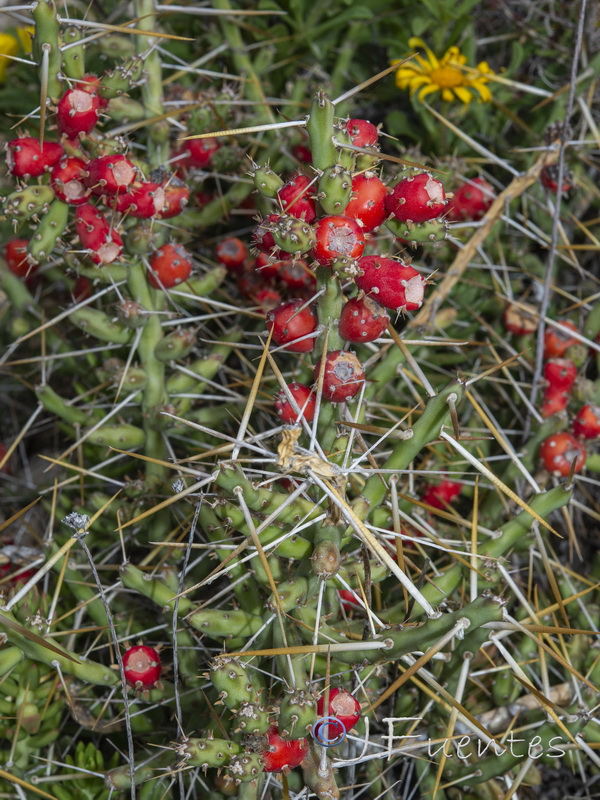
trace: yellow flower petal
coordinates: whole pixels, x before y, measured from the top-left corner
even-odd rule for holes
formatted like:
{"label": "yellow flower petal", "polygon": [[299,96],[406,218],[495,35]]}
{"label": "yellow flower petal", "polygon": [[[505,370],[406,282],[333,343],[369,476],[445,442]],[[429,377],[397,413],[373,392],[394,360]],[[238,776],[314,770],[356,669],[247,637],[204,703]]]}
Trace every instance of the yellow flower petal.
{"label": "yellow flower petal", "polygon": [[423,40],[419,37],[411,37],[409,40],[409,46],[413,49],[422,48],[426,53],[428,59],[432,68],[436,69],[439,65],[439,62],[437,58]]}
{"label": "yellow flower petal", "polygon": [[469,104],[471,102],[472,96],[471,92],[467,88],[463,87],[455,87],[454,92],[460,101],[465,104]]}
{"label": "yellow flower petal", "polygon": [[471,84],[471,88],[478,92],[480,98],[480,102],[489,102],[493,99],[489,88],[479,81],[475,81]]}
{"label": "yellow flower petal", "polygon": [[6,71],[11,60],[5,56],[17,55],[18,49],[18,43],[15,37],[9,34],[4,33],[0,33],[0,82],[4,82]]}
{"label": "yellow flower petal", "polygon": [[439,91],[439,86],[432,84],[424,87],[418,92],[418,99],[421,100],[428,95]]}
{"label": "yellow flower petal", "polygon": [[451,102],[454,98],[454,96],[452,90],[443,87],[442,92],[442,98],[444,101]]}
{"label": "yellow flower petal", "polygon": [[28,54],[32,52],[32,38],[35,32],[35,28],[32,26],[23,27],[17,28],[17,34],[22,48],[25,53]]}

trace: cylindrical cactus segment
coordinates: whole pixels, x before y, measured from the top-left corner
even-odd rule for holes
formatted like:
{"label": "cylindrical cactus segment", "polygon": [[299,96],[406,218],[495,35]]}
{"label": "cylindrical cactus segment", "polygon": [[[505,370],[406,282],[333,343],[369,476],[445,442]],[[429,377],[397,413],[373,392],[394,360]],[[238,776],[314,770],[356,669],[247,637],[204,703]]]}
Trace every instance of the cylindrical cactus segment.
{"label": "cylindrical cactus segment", "polygon": [[316,95],[311,106],[309,118],[307,124],[307,130],[309,134],[313,166],[323,171],[337,163],[337,152],[333,141],[334,129],[334,106],[330,99],[323,91],[319,90]]}
{"label": "cylindrical cactus segment", "polygon": [[352,173],[339,164],[325,169],[319,181],[319,190],[318,199],[323,210],[326,214],[333,215],[343,215],[345,209],[351,197],[352,181]]}
{"label": "cylindrical cactus segment", "polygon": [[231,759],[242,752],[242,747],[237,743],[229,740],[216,738],[190,738],[183,743],[178,750],[186,766],[192,766],[205,768],[219,768],[229,764]]}

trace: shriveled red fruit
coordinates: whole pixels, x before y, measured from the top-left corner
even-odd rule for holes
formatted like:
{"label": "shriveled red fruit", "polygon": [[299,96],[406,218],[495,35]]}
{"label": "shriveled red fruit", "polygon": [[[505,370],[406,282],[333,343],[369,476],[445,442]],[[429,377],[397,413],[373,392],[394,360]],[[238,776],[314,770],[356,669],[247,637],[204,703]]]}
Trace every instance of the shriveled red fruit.
{"label": "shriveled red fruit", "polygon": [[328,707],[325,711],[325,699],[323,695],[319,697],[317,704],[317,712],[320,717],[334,717],[340,721],[348,733],[353,728],[361,717],[361,706],[357,699],[346,689],[336,687],[330,689]]}
{"label": "shriveled red fruit", "polygon": [[442,480],[438,485],[427,487],[421,498],[422,502],[426,503],[431,506],[438,509],[445,509],[447,504],[451,503],[460,493],[462,489],[462,483],[448,480]]}
{"label": "shriveled red fruit", "polygon": [[[558,164],[543,167],[540,175],[540,179],[543,186],[549,191],[556,194],[558,190],[559,169]],[[573,177],[569,169],[564,170],[562,188],[562,193],[568,193],[573,187]]]}
{"label": "shriveled red fruit", "polygon": [[241,270],[248,255],[247,249],[245,245],[239,238],[233,237],[228,237],[220,242],[217,246],[215,252],[217,260],[229,270],[236,272]]}
{"label": "shriveled red fruit", "polygon": [[59,200],[71,205],[80,205],[86,203],[91,190],[86,186],[87,166],[85,160],[75,157],[67,157],[58,162],[52,169],[50,181],[54,193]]}
{"label": "shriveled red fruit", "polygon": [[160,678],[162,671],[162,667],[159,654],[157,650],[151,647],[142,645],[129,648],[123,655],[123,663],[125,675],[128,684],[137,688],[150,689],[154,687]]}
{"label": "shriveled red fruit", "polygon": [[585,439],[596,439],[600,437],[600,406],[586,404],[578,412],[573,421],[573,432],[577,437]]}
{"label": "shriveled red fruit", "polygon": [[[561,329],[553,326],[547,326],[545,330],[544,339],[544,358],[547,359],[554,357],[562,357],[568,348],[578,343],[577,339]],[[561,321],[561,325],[575,332],[578,332],[577,328],[571,321]]]}
{"label": "shriveled red fruit", "polygon": [[92,295],[92,282],[85,276],[82,275],[77,277],[75,284],[72,291],[74,300],[79,303]]}
{"label": "shriveled red fruit", "polygon": [[307,740],[305,738],[287,741],[280,736],[277,726],[272,725],[267,735],[268,747],[262,754],[264,766],[264,772],[281,772],[292,769],[300,765],[306,756],[309,748]]}
{"label": "shriveled red fruit", "polygon": [[522,336],[527,335],[536,331],[539,324],[539,318],[535,308],[524,304],[509,304],[505,310],[503,316],[503,324],[506,330],[517,336]]}
{"label": "shriveled red fruit", "polygon": [[293,381],[287,388],[296,402],[302,414],[298,414],[282,389],[275,397],[274,403],[276,412],[284,424],[295,424],[298,420],[299,416],[305,419],[309,424],[314,418],[316,403],[316,397],[311,387]]}
{"label": "shriveled red fruit", "polygon": [[315,337],[304,338],[300,341],[294,341],[316,331],[318,322],[316,317],[310,306],[302,308],[304,304],[302,300],[291,300],[282,304],[268,313],[267,318],[267,328],[273,331],[272,338],[277,345],[286,345],[285,349],[290,352],[307,353],[313,350],[315,342]]}
{"label": "shriveled red fruit", "polygon": [[[365,374],[362,364],[353,352],[341,350],[329,352],[326,356],[324,372],[322,393],[324,397],[332,402],[337,403],[350,399],[357,395],[363,386]],[[321,360],[314,367],[314,382],[318,382],[320,370]]]}
{"label": "shriveled red fruit", "polygon": [[27,252],[28,240],[19,238],[9,240],[5,245],[4,252],[4,256],[9,270],[15,275],[22,278],[26,278],[32,275],[37,269],[37,265],[28,262]]}
{"label": "shriveled red fruit", "polygon": [[163,219],[171,218],[180,214],[189,203],[190,193],[190,189],[179,179],[174,177],[163,185],[164,197],[164,203],[163,208],[158,216]]}
{"label": "shriveled red fruit", "polygon": [[339,334],[344,340],[355,343],[373,341],[382,335],[389,323],[389,316],[383,307],[368,297],[351,299],[343,306],[339,321]]}
{"label": "shriveled red fruit", "polygon": [[443,184],[428,173],[424,172],[401,180],[393,189],[391,193],[386,197],[385,204],[387,212],[402,222],[411,221],[415,223],[422,223],[438,217],[444,210],[446,201]]}
{"label": "shriveled red fruit", "polygon": [[38,177],[50,169],[60,160],[64,153],[63,146],[57,143],[44,141],[43,147],[40,147],[39,139],[34,137],[25,137],[14,139],[6,144],[6,161],[9,172],[16,177]]}
{"label": "shriveled red fruit", "polygon": [[187,280],[192,270],[192,258],[188,251],[180,244],[167,243],[154,252],[149,260],[148,280],[153,287],[158,289],[162,288],[169,289]]}
{"label": "shriveled red fruit", "polygon": [[253,234],[253,242],[258,250],[278,260],[285,260],[291,258],[291,254],[280,249],[276,246],[271,229],[274,224],[280,219],[280,215],[274,214],[270,214],[260,222]]}
{"label": "shriveled red fruit", "polygon": [[100,99],[98,95],[80,88],[74,88],[66,91],[57,104],[56,117],[58,129],[69,137],[74,138],[82,134],[87,134],[91,132],[99,120]]}
{"label": "shriveled red fruit", "polygon": [[76,232],[84,248],[88,250],[90,258],[94,263],[102,265],[112,263],[121,255],[123,244],[121,236],[110,224],[106,217],[97,210],[93,205],[87,203],[77,207],[75,213],[75,222]]}
{"label": "shriveled red fruit", "polygon": [[292,153],[294,157],[303,163],[310,164],[312,161],[312,153],[310,149],[307,145],[301,143],[296,145],[292,149]]}
{"label": "shriveled red fruit", "polygon": [[278,190],[277,194],[284,213],[289,214],[310,224],[316,219],[316,207],[314,199],[310,196],[311,188],[309,188],[311,181],[307,176],[299,174],[295,176],[287,182]]}
{"label": "shriveled red fruit", "polygon": [[257,257],[253,268],[265,279],[269,279],[277,277],[280,267],[284,262],[272,259],[265,253],[260,252]]}
{"label": "shriveled red fruit", "polygon": [[94,194],[112,196],[126,192],[136,179],[136,172],[133,163],[125,156],[121,154],[115,154],[100,157],[90,161],[87,166],[88,175],[86,181],[87,186],[91,189]]}
{"label": "shriveled red fruit", "polygon": [[344,215],[356,220],[361,226],[364,231],[373,231],[384,222],[388,215],[385,205],[385,199],[388,194],[388,189],[375,173],[367,172],[355,176],[352,180],[351,198],[344,211]]}
{"label": "shriveled red fruit", "polygon": [[370,295],[379,303],[389,309],[400,311],[407,311],[419,309],[423,302],[426,282],[419,272],[401,261],[381,256],[364,256],[358,260],[359,274],[356,278],[356,284],[365,294]]}
{"label": "shriveled red fruit", "polygon": [[559,358],[551,358],[544,364],[544,377],[548,382],[550,388],[561,390],[570,390],[574,384],[578,373],[577,367],[571,359]]}
{"label": "shriveled red fruit", "polygon": [[288,289],[293,291],[301,289],[315,286],[315,279],[309,270],[307,262],[303,260],[290,260],[280,262],[279,272],[278,276],[280,280]]}
{"label": "shriveled red fruit", "polygon": [[584,446],[571,433],[561,432],[547,437],[541,445],[539,453],[540,459],[544,468],[554,475],[559,476],[568,476],[571,470],[573,462],[575,462],[574,472],[579,473],[584,467],[587,455]]}
{"label": "shriveled red fruit", "polygon": [[323,266],[332,266],[335,261],[342,258],[358,258],[362,255],[365,245],[365,240],[363,232],[357,221],[349,217],[333,215],[325,217],[318,221],[314,227],[316,240],[311,253],[314,259]]}
{"label": "shriveled red fruit", "polygon": [[563,389],[548,387],[544,395],[540,411],[542,418],[546,419],[567,409],[568,403],[570,398],[568,392]]}
{"label": "shriveled red fruit", "polygon": [[481,219],[492,204],[494,197],[494,191],[492,185],[482,177],[476,177],[463,183],[454,193],[447,206],[447,219],[457,222],[464,221],[476,221]]}
{"label": "shriveled red fruit", "polygon": [[127,213],[135,218],[148,219],[157,216],[161,216],[165,205],[165,193],[163,188],[160,184],[153,182],[146,182],[136,181],[131,185],[126,193],[118,195],[115,202],[116,210],[122,213]]}
{"label": "shriveled red fruit", "polygon": [[185,142],[182,147],[180,152],[185,153],[185,158],[177,163],[189,168],[203,168],[209,166],[213,156],[220,147],[218,140],[214,138],[208,138],[204,139],[191,139]]}
{"label": "shriveled red fruit", "polygon": [[353,144],[358,147],[367,147],[377,144],[379,135],[379,131],[377,127],[365,119],[358,119],[350,118],[345,125],[346,130],[350,136]]}

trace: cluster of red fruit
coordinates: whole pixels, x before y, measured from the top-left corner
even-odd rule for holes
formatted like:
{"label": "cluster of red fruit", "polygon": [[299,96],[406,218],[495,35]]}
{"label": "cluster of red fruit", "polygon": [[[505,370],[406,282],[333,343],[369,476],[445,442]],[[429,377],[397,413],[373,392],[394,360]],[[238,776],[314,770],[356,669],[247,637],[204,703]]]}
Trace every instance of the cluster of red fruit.
{"label": "cluster of red fruit", "polygon": [[[350,177],[340,166],[334,166],[322,177],[317,190],[316,179],[299,173],[284,183],[275,184],[272,194],[282,212],[266,215],[255,232],[254,243],[259,252],[257,268],[263,278],[276,276],[301,293],[271,309],[267,315],[267,324],[275,344],[291,353],[311,353],[321,330],[317,316],[307,295],[314,287],[311,271],[313,267],[328,270],[357,288],[358,294],[346,301],[336,325],[340,336],[348,345],[372,342],[383,334],[390,322],[388,311],[404,312],[418,309],[422,304],[427,280],[413,267],[401,259],[365,253],[369,238],[383,223],[390,220],[409,225],[418,225],[440,217],[447,202],[442,184],[426,172],[412,173],[390,188],[370,169]],[[365,376],[362,364],[352,350],[340,349],[326,353],[323,369],[319,360],[314,366],[314,382],[322,381],[323,398],[336,404],[356,397],[364,384]],[[275,401],[276,412],[286,424],[296,422],[300,413],[309,423],[314,414],[315,398],[311,387],[293,382]],[[365,149],[376,145],[380,131],[366,120],[350,119],[344,128],[353,146]],[[287,277],[292,272],[299,282],[290,284]],[[319,204],[325,213],[319,216]]]}
{"label": "cluster of red fruit", "polygon": [[[568,330],[578,333],[577,327],[571,321],[562,321],[562,328],[547,326],[544,337],[544,372],[545,386],[541,414],[545,419],[568,410],[569,403],[573,400],[573,391],[578,374],[578,368],[572,357],[581,347],[579,339],[569,334]],[[540,448],[540,459],[545,469],[557,476],[568,476],[575,461],[574,472],[578,473],[584,468],[587,453],[584,442],[600,439],[600,407],[592,404],[586,404],[579,408],[572,421],[572,432],[564,431],[552,435],[545,439]],[[539,325],[535,309],[524,306],[510,305],[504,313],[505,328],[517,336],[524,336],[534,333]]]}
{"label": "cluster of red fruit", "polygon": [[[180,214],[188,202],[190,191],[184,183],[162,169],[145,179],[141,165],[121,152],[101,153],[117,144],[90,135],[99,120],[100,114],[107,101],[102,97],[99,77],[89,75],[63,94],[56,107],[56,125],[61,135],[61,142],[41,142],[33,137],[16,138],[6,144],[8,171],[23,183],[49,173],[49,183],[57,200],[75,208],[75,229],[80,242],[94,264],[103,265],[112,263],[121,257],[124,245],[120,230],[126,216],[141,219],[170,218]],[[158,253],[156,270],[151,262],[152,271],[149,277],[153,285],[168,288],[186,279],[191,268],[190,258],[169,244]],[[21,276],[29,274],[36,266],[34,260],[27,256],[27,240],[12,240],[6,250],[6,260],[11,271]]]}
{"label": "cluster of red fruit", "polygon": [[[600,406],[586,404],[577,411],[572,421],[572,432],[564,431],[555,434],[545,439],[540,448],[540,457],[545,468],[554,475],[567,476],[573,467],[575,473],[579,473],[585,465],[587,452],[584,442],[600,439]],[[547,382],[542,410],[542,416],[548,417],[567,409],[578,372],[577,367],[573,360],[567,357],[570,348],[579,347],[579,340],[562,330],[552,327],[546,330],[544,341],[544,354],[546,361],[544,367],[544,377]],[[563,326],[577,332],[576,325],[566,320]]]}

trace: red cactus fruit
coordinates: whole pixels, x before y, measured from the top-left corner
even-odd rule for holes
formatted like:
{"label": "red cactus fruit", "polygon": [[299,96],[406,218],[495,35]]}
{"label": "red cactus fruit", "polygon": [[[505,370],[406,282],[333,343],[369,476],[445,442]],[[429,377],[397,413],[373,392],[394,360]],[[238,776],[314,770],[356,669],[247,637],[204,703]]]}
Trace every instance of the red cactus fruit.
{"label": "red cactus fruit", "polygon": [[274,214],[270,214],[260,222],[253,234],[253,242],[258,250],[278,260],[285,260],[291,258],[291,254],[279,249],[275,244],[271,228],[280,219],[280,215]]}
{"label": "red cactus fruit", "polygon": [[589,439],[596,439],[600,437],[600,406],[595,405],[585,404],[578,412],[573,421],[573,432],[578,438]]}
{"label": "red cactus fruit", "polygon": [[87,134],[91,132],[99,120],[100,99],[98,95],[80,88],[73,88],[66,91],[57,104],[56,117],[58,129],[72,139],[82,134]]}
{"label": "red cactus fruit", "polygon": [[120,234],[112,227],[104,215],[99,212],[93,205],[86,203],[76,208],[75,217],[76,232],[84,248],[88,249],[91,260],[95,263],[102,265],[111,263],[121,256],[123,244]]}
{"label": "red cactus fruit", "polygon": [[299,416],[305,419],[309,424],[314,418],[316,403],[316,397],[311,387],[295,382],[288,385],[288,389],[300,409],[300,416],[296,411],[287,397],[284,391],[280,391],[275,397],[274,403],[276,412],[280,419],[286,424],[295,424],[298,420]]}
{"label": "red cactus fruit", "polygon": [[402,222],[410,221],[414,223],[420,223],[428,221],[440,215],[444,210],[446,202],[443,184],[428,173],[424,172],[401,180],[386,198],[385,203],[387,212]]}
{"label": "red cactus fruit", "polygon": [[305,288],[310,288],[315,286],[315,278],[311,273],[307,262],[303,260],[288,260],[280,262],[279,272],[278,276],[281,281],[288,289],[293,291]]}
{"label": "red cactus fruit", "polygon": [[554,475],[564,477],[569,475],[574,461],[575,463],[574,473],[578,473],[583,469],[586,459],[586,451],[583,445],[571,433],[561,432],[547,437],[541,445],[539,453],[540,459],[544,468]]}
{"label": "red cactus fruit", "polygon": [[311,253],[314,259],[324,266],[332,266],[337,259],[346,258],[358,258],[362,255],[365,245],[365,239],[361,228],[357,221],[349,217],[333,215],[322,218],[317,222],[314,228],[316,240]]}
{"label": "red cactus fruit", "polygon": [[215,252],[217,260],[229,270],[235,272],[240,272],[248,255],[247,247],[239,238],[233,237],[228,237],[220,242],[217,246]]}
{"label": "red cactus fruit", "polygon": [[385,205],[385,200],[388,194],[388,189],[375,173],[367,172],[355,176],[352,180],[351,198],[346,207],[344,215],[356,220],[361,226],[364,231],[373,231],[383,223],[388,215]]}
{"label": "red cactus fruit", "polygon": [[190,193],[190,189],[179,179],[174,177],[163,185],[164,197],[164,203],[163,208],[158,216],[162,219],[171,218],[180,214],[189,203]]}
{"label": "red cactus fruit", "polygon": [[266,314],[281,304],[283,299],[280,293],[276,289],[268,287],[264,287],[255,292],[254,298],[262,313]]}
{"label": "red cactus fruit", "polygon": [[160,184],[153,182],[144,182],[136,181],[130,187],[127,193],[118,195],[115,202],[116,210],[122,213],[127,213],[132,217],[145,219],[160,216],[165,206],[165,193],[164,189]]}
{"label": "red cactus fruit", "polygon": [[567,409],[568,404],[570,397],[568,392],[563,389],[558,388],[548,387],[545,393],[540,411],[542,417],[546,419]]}
{"label": "red cactus fruit", "polygon": [[317,712],[320,717],[326,716],[331,716],[336,718],[342,723],[347,733],[353,728],[361,717],[361,706],[357,699],[346,689],[336,687],[330,689],[328,707],[325,712],[325,699],[323,695],[319,697],[317,704]]}
{"label": "red cactus fruit", "polygon": [[364,119],[348,119],[345,127],[354,145],[358,147],[366,147],[376,145],[379,135],[379,131],[376,126]]}
{"label": "red cactus fruit", "polygon": [[560,390],[570,390],[574,384],[578,373],[577,367],[571,359],[559,358],[550,358],[544,366],[544,377],[548,382],[550,388]]}
{"label": "red cactus fruit", "polygon": [[481,219],[489,208],[494,198],[494,191],[492,185],[482,177],[477,177],[468,180],[455,191],[447,206],[447,219],[457,222],[464,221],[476,221]]}
{"label": "red cactus fruit", "polygon": [[283,262],[270,258],[266,253],[260,252],[257,257],[254,264],[254,269],[265,279],[269,280],[278,276],[280,268],[284,262]]}
{"label": "red cactus fruit", "polygon": [[[562,357],[568,348],[578,343],[577,339],[571,336],[565,331],[553,326],[549,326],[545,329],[544,340],[544,359],[555,357]],[[575,332],[578,332],[577,328],[571,321],[561,321],[561,325]]]}
{"label": "red cactus fruit", "polygon": [[189,252],[180,244],[167,243],[154,252],[149,260],[148,280],[153,287],[158,289],[162,288],[169,289],[187,280],[192,270],[192,258]]}
{"label": "red cactus fruit", "polygon": [[118,154],[99,157],[89,162],[87,167],[88,173],[86,184],[95,194],[112,196],[126,192],[136,179],[136,173],[134,165],[125,155]]}
{"label": "red cactus fruit", "polygon": [[183,150],[187,155],[184,163],[186,167],[199,168],[203,168],[209,166],[213,156],[221,146],[217,139],[213,138],[207,138],[205,139],[195,139],[189,140],[184,143]]}
{"label": "red cactus fruit", "polygon": [[315,342],[314,337],[304,338],[300,341],[294,341],[316,331],[318,322],[314,313],[309,306],[302,308],[304,304],[302,300],[291,300],[282,304],[268,313],[267,318],[267,328],[273,331],[272,338],[277,345],[286,345],[285,349],[290,352],[305,353],[313,351]]}
{"label": "red cactus fruit", "polygon": [[354,610],[358,610],[363,609],[359,602],[354,592],[347,590],[338,590],[338,594],[340,601],[342,607],[346,613]]}
{"label": "red cactus fruit", "polygon": [[503,324],[506,330],[517,336],[522,336],[527,335],[536,331],[539,324],[539,319],[535,308],[522,304],[509,304],[505,310],[503,316]]}
{"label": "red cactus fruit", "polygon": [[451,503],[460,493],[463,485],[459,482],[455,482],[448,480],[443,480],[435,486],[428,486],[421,497],[422,502],[426,503],[431,506],[438,509],[444,510],[447,504]]}
{"label": "red cactus fruit", "polygon": [[370,298],[366,297],[351,299],[343,306],[339,321],[339,333],[344,340],[354,343],[373,341],[381,336],[389,324],[389,315],[380,305]]}
{"label": "red cactus fruit", "polygon": [[[338,350],[329,352],[326,356],[322,393],[324,397],[332,402],[337,403],[350,399],[357,395],[363,386],[365,375],[363,367],[356,355],[350,351]],[[314,379],[316,384],[319,378],[321,359],[314,367]]]}
{"label": "red cactus fruit", "polygon": [[128,684],[139,689],[152,689],[156,684],[160,678],[162,670],[160,656],[156,649],[143,645],[130,647],[123,655],[123,663],[125,675]]}
{"label": "red cactus fruit", "polygon": [[97,76],[92,74],[86,74],[85,76],[77,81],[77,88],[88,93],[97,95],[98,97],[101,109],[107,107],[109,102],[108,99],[101,96],[100,91],[102,87],[101,79]]}
{"label": "red cactus fruit", "polygon": [[63,145],[53,142],[45,142],[41,148],[39,139],[32,137],[24,137],[15,139],[7,143],[6,148],[7,152],[6,157],[7,168],[14,177],[38,177],[50,169],[60,160],[64,153]]}
{"label": "red cactus fruit", "polygon": [[87,202],[90,191],[86,186],[87,166],[85,161],[76,157],[67,157],[58,162],[52,169],[50,181],[54,193],[59,200],[71,205],[81,205]]}
{"label": "red cactus fruit", "polygon": [[27,254],[28,240],[24,239],[16,238],[6,242],[4,249],[4,257],[9,270],[15,275],[22,278],[26,278],[32,275],[37,269],[37,265],[29,262]]}
{"label": "red cactus fruit", "polygon": [[92,292],[92,283],[86,276],[81,275],[77,277],[72,293],[74,299],[77,303],[81,302],[91,296]]}
{"label": "red cactus fruit", "polygon": [[305,738],[287,741],[280,736],[277,726],[272,725],[267,735],[268,747],[262,754],[264,766],[264,772],[281,772],[293,769],[301,764],[308,752],[308,743]]}
{"label": "red cactus fruit", "polygon": [[277,195],[281,204],[284,213],[289,214],[310,224],[316,219],[316,207],[314,199],[310,195],[311,190],[309,187],[311,180],[306,176],[301,174],[293,177],[278,190]]}
{"label": "red cactus fruit", "polygon": [[312,153],[309,147],[305,144],[299,143],[292,148],[292,153],[296,159],[303,163],[310,164],[312,161]]}
{"label": "red cactus fruit", "polygon": [[422,306],[426,284],[425,279],[413,268],[400,261],[381,256],[364,256],[358,260],[359,275],[356,279],[356,285],[367,294],[372,296],[379,303],[389,309],[400,311],[416,310]]}

